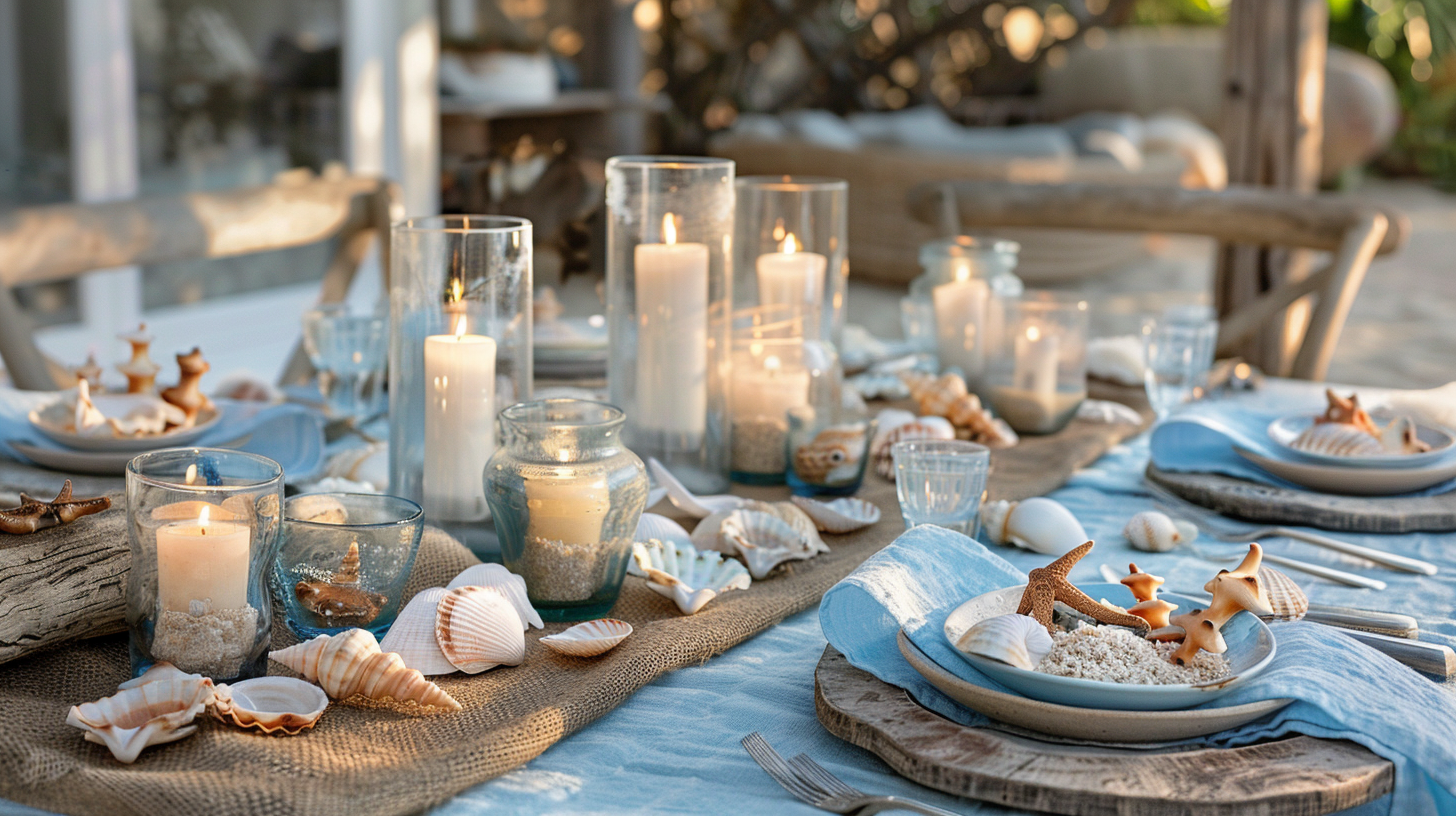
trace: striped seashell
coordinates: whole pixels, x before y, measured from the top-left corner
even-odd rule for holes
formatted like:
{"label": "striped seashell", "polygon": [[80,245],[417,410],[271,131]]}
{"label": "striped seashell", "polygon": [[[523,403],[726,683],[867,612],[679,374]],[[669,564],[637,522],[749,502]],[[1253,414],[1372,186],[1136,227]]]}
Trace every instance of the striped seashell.
{"label": "striped seashell", "polygon": [[633,557],[628,569],[628,573],[647,578],[650,589],[672,600],[684,614],[695,614],[714,598],[726,591],[747,589],[751,583],[750,575],[744,565],[715,551],[700,552],[693,546],[653,540],[633,545]]}
{"label": "striped seashell", "polygon": [[794,473],[804,482],[817,485],[836,484],[852,481],[859,475],[861,463],[865,454],[868,429],[864,424],[830,426],[818,433],[811,442],[795,448],[793,460]]}
{"label": "striped seashell", "polygon": [[1137,549],[1150,552],[1166,552],[1181,544],[1189,543],[1197,538],[1197,529],[1195,525],[1185,521],[1173,519],[1163,513],[1156,511],[1145,511],[1134,515],[1125,525],[1124,534],[1133,546]]}
{"label": "striped seashell", "polygon": [[1013,613],[988,618],[979,622],[966,631],[956,643],[956,648],[963,652],[989,658],[1021,669],[1032,670],[1052,650],[1054,643],[1052,637],[1043,626],[1032,617]]}
{"label": "striped seashell", "polygon": [[525,627],[510,600],[497,588],[465,585],[450,591],[440,599],[437,608],[435,634],[441,651],[453,666],[469,674],[479,673],[501,665],[518,666],[524,659],[525,650],[524,631]]}
{"label": "striped seashell", "polygon": [[464,570],[446,586],[446,590],[453,590],[465,586],[493,587],[510,601],[525,627],[544,628],[544,622],[529,600],[526,584],[524,578],[511,572],[501,564],[476,564]]}
{"label": "striped seashell", "polygon": [[941,417],[925,416],[899,426],[879,437],[871,453],[877,472],[883,477],[893,481],[895,477],[894,463],[891,451],[894,444],[902,441],[917,440],[949,440],[955,438],[955,430],[948,420]]}
{"label": "striped seashell", "polygon": [[280,650],[269,651],[269,658],[299,673],[308,681],[318,683],[331,698],[345,700],[357,694],[373,700],[393,700],[459,711],[462,707],[451,696],[423,677],[419,672],[406,667],[398,654],[383,651],[370,631],[355,628],[333,635],[320,635],[311,640]]}
{"label": "striped seashell", "polygon": [[382,651],[398,654],[406,667],[416,670],[425,676],[451,674],[457,670],[440,649],[435,633],[438,603],[450,591],[439,586],[423,590],[414,596],[399,613],[380,643]]}
{"label": "striped seashell", "polygon": [[1288,576],[1282,572],[1265,566],[1260,566],[1257,575],[1268,604],[1276,618],[1288,620],[1296,620],[1302,618],[1309,610],[1309,600],[1301,588]]}
{"label": "striped seashell", "polygon": [[575,625],[557,634],[541,637],[541,643],[556,652],[575,657],[592,657],[603,654],[616,646],[632,633],[633,629],[629,623],[615,619],[599,619]]}
{"label": "striped seashell", "polygon": [[921,414],[946,417],[958,400],[968,395],[968,387],[963,377],[954,373],[948,373],[936,379],[927,387],[923,388],[916,398]]}
{"label": "striped seashell", "polygon": [[1312,425],[1297,436],[1290,444],[1292,448],[1308,452],[1333,456],[1351,457],[1381,455],[1386,452],[1379,438],[1356,426],[1342,423],[1323,422]]}
{"label": "striped seashell", "polygon": [[875,524],[881,517],[881,511],[876,505],[858,498],[847,497],[825,502],[799,496],[792,496],[790,500],[810,517],[821,531],[840,534],[851,532]]}
{"label": "striped seashell", "polygon": [[[818,545],[801,529],[797,529],[774,514],[750,510],[737,510],[724,521],[719,535],[735,547],[737,555],[742,558],[754,580],[762,580],[779,565],[791,560],[806,560],[828,549]],[[815,530],[814,539],[819,538]]]}

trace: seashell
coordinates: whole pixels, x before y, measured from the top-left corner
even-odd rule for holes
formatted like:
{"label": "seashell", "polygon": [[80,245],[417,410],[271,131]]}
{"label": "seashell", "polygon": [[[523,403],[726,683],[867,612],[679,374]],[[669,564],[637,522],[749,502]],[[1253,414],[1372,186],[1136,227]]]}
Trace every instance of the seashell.
{"label": "seashell", "polygon": [[924,416],[910,422],[902,424],[890,431],[878,437],[871,453],[877,472],[883,477],[894,481],[895,473],[892,452],[893,445],[901,441],[918,440],[955,439],[955,430],[948,420],[941,417]]}
{"label": "seashell", "polygon": [[1144,511],[1134,515],[1125,526],[1124,534],[1135,548],[1149,552],[1166,552],[1181,544],[1190,543],[1197,538],[1197,527],[1190,522],[1173,519],[1163,513],[1156,511]]}
{"label": "seashell", "polygon": [[524,659],[525,650],[524,625],[511,602],[502,591],[494,587],[464,586],[449,591],[440,600],[437,607],[435,633],[441,652],[452,665],[469,674],[476,674],[501,665],[519,665]]}
{"label": "seashell", "polygon": [[511,572],[500,564],[477,564],[467,568],[458,575],[447,585],[446,589],[452,590],[465,586],[477,586],[494,588],[507,598],[523,622],[523,629],[527,627],[544,628],[544,622],[529,600],[526,583],[524,578]]}
{"label": "seashell", "polygon": [[1288,576],[1283,572],[1261,565],[1257,573],[1265,598],[1275,618],[1287,620],[1296,620],[1304,617],[1309,608],[1309,600],[1301,588]]}
{"label": "seashell", "polygon": [[657,540],[678,543],[691,543],[691,535],[676,521],[661,515],[649,513],[642,513],[634,537],[635,541]]}
{"label": "seashell", "polygon": [[556,652],[577,657],[593,657],[604,653],[612,649],[633,632],[632,626],[624,621],[613,619],[600,619],[575,625],[557,634],[542,637],[539,642]]}
{"label": "seashell", "polygon": [[973,394],[969,394],[953,402],[947,417],[956,428],[958,438],[966,439],[993,448],[1004,448],[1013,446],[1019,443],[1019,436],[1004,420],[994,417],[989,410],[983,408],[978,397]]}
{"label": "seashell", "polygon": [[300,581],[294,586],[295,595],[301,606],[337,625],[360,625],[369,623],[376,617],[388,600],[384,594],[369,591],[359,586],[359,574],[360,564],[358,544],[355,540],[341,561],[339,569],[326,581]]}
{"label": "seashell", "polygon": [[380,643],[380,648],[384,651],[398,654],[405,665],[427,676],[449,674],[457,671],[441,650],[435,635],[438,602],[449,592],[446,588],[435,587],[423,590],[414,596],[399,614]]}
{"label": "seashell", "polygon": [[825,502],[799,496],[792,496],[790,500],[810,517],[821,531],[840,534],[848,533],[874,524],[880,520],[881,512],[878,506],[858,498],[847,497]]}
{"label": "seashell", "polygon": [[966,631],[956,643],[956,648],[963,652],[993,659],[1021,669],[1032,670],[1052,650],[1054,643],[1052,637],[1038,621],[1030,616],[1012,613],[988,618],[979,622]]}
{"label": "seashell", "polygon": [[86,741],[104,745],[123,763],[132,763],[146,747],[175,741],[195,733],[197,726],[191,724],[213,698],[213,685],[210,679],[201,676],[195,679],[171,677],[129,688],[97,701],[73,706],[66,717],[67,724],[86,730]]}
{"label": "seashell", "polygon": [[462,707],[452,697],[422,676],[420,672],[406,667],[398,654],[382,651],[373,635],[364,629],[351,629],[332,636],[320,635],[311,640],[283,649],[268,652],[271,659],[303,675],[305,679],[319,684],[330,697],[342,700],[358,694],[373,700],[391,699],[459,711]]}
{"label": "seashell", "polygon": [[1399,454],[1414,454],[1427,452],[1431,449],[1430,445],[1418,439],[1416,425],[1409,417],[1400,417],[1393,420],[1385,427],[1380,430],[1379,440],[1382,448],[1386,453]]}
{"label": "seashell", "polygon": [[315,725],[329,704],[328,696],[320,687],[299,679],[281,676],[252,678],[231,684],[220,684],[215,689],[210,713],[217,719],[242,728],[255,728],[269,734],[277,733],[296,735]]}
{"label": "seashell", "polygon": [[860,473],[861,463],[866,450],[866,438],[869,430],[866,424],[833,425],[822,430],[807,444],[799,446],[794,450],[793,461],[794,473],[806,483],[820,485],[833,485],[853,481]]}
{"label": "seashell", "polygon": [[162,680],[180,679],[199,680],[203,679],[203,675],[188,673],[165,661],[157,661],[142,674],[119,685],[117,690],[126,690]]}
{"label": "seashell", "polygon": [[389,482],[388,465],[388,442],[380,442],[360,447],[347,448],[331,456],[325,467],[325,475],[369,484],[376,490],[386,488]]}
{"label": "seashell", "polygon": [[1071,512],[1054,500],[1043,497],[1035,497],[1018,502],[998,501],[985,503],[982,507],[982,523],[988,537],[996,544],[1009,544],[1036,552],[1061,557],[1090,540],[1082,526]]}
{"label": "seashell", "polygon": [[923,415],[946,417],[955,400],[968,394],[967,382],[960,374],[948,373],[928,382],[921,380],[917,381],[918,387],[911,385],[911,395],[917,402],[920,411]]}
{"label": "seashell", "polygon": [[1142,386],[1144,381],[1144,364],[1142,340],[1134,335],[1104,338],[1095,338],[1088,341],[1086,356],[1087,374],[1092,377],[1132,386]]}
{"label": "seashell", "polygon": [[1083,401],[1078,407],[1075,415],[1077,419],[1108,424],[1118,424],[1141,425],[1143,421],[1142,417],[1137,411],[1126,405],[1114,401],[1089,399]]}
{"label": "seashell", "polygon": [[1330,422],[1312,424],[1298,435],[1289,445],[1294,449],[1323,455],[1352,457],[1381,455],[1387,452],[1378,437],[1354,425]]}
{"label": "seashell", "polygon": [[909,388],[900,376],[890,373],[868,371],[847,379],[847,383],[855,389],[866,400],[878,399],[893,400],[903,399],[909,396]]}
{"label": "seashell", "polygon": [[763,579],[777,566],[791,560],[807,560],[822,551],[805,533],[774,514],[755,510],[740,509],[733,512],[722,523],[719,536],[736,548],[736,552],[744,561],[754,579]]}
{"label": "seashell", "polygon": [[84,379],[77,381],[77,394],[73,417],[73,425],[75,433],[88,435],[93,431],[99,429],[106,429],[107,418],[94,404],[90,397],[90,384]]}
{"label": "seashell", "polygon": [[[777,516],[812,543],[818,552],[829,552],[818,531],[818,527],[804,510],[788,502],[765,502],[753,500],[746,500],[740,509],[758,511]],[[690,538],[690,543],[701,552],[712,550],[731,555],[738,555],[737,547],[732,541],[721,536],[722,523],[734,510],[711,514],[696,526]]]}
{"label": "seashell", "polygon": [[916,415],[909,411],[898,409],[889,408],[881,410],[875,419],[876,432],[872,439],[870,449],[872,453],[882,447],[882,440],[884,436],[897,427],[916,420]]}
{"label": "seashell", "polygon": [[348,520],[348,513],[346,508],[336,497],[325,494],[311,494],[293,497],[287,501],[287,517],[292,520],[309,522],[319,524],[346,524]]}
{"label": "seashell", "polygon": [[656,541],[633,544],[633,559],[628,572],[648,579],[651,590],[673,600],[683,614],[695,614],[714,598],[725,592],[736,589],[747,589],[751,583],[750,575],[742,564],[715,551],[699,552],[692,546]]}
{"label": "seashell", "polygon": [[690,491],[660,462],[649,456],[647,463],[653,479],[658,485],[666,489],[669,500],[682,511],[695,517],[702,518],[719,511],[732,510],[742,505],[745,500],[738,496],[726,495],[696,496]]}

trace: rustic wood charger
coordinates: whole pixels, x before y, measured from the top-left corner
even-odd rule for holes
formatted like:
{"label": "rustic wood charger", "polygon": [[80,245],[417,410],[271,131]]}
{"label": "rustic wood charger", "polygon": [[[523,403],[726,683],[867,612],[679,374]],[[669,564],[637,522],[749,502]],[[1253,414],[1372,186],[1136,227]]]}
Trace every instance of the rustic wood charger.
{"label": "rustic wood charger", "polygon": [[1255,812],[1272,816],[1326,814],[1376,800],[1393,790],[1395,768],[1390,762],[1351,742],[1297,736],[1241,747],[1162,751],[1054,744],[993,729],[961,726],[916,704],[906,692],[854,667],[832,647],[827,647],[815,671],[815,700],[818,719],[830,733],[877,755],[904,777],[937,790],[1016,808],[1077,816],[1155,816],[1174,812],[1186,816],[1222,816]]}

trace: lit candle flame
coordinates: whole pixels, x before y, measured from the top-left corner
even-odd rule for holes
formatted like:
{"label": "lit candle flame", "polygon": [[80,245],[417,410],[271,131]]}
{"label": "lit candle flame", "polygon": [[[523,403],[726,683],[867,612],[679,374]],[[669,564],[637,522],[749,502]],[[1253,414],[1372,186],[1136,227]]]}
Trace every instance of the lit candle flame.
{"label": "lit candle flame", "polygon": [[198,523],[201,533],[205,535],[210,516],[210,505],[205,504],[200,512]]}
{"label": "lit candle flame", "polygon": [[677,242],[676,230],[674,217],[672,213],[666,213],[663,218],[662,228],[663,240],[665,244],[671,245]]}
{"label": "lit candle flame", "polygon": [[782,250],[783,254],[793,254],[799,250],[799,244],[793,233],[789,232],[784,238]]}
{"label": "lit candle flame", "polygon": [[765,357],[764,364],[765,369],[771,372],[776,371],[781,367],[781,360],[776,356]]}
{"label": "lit candle flame", "polygon": [[1041,340],[1041,330],[1036,326],[1029,326],[1026,331],[1026,336],[1028,340],[1033,342]]}
{"label": "lit candle flame", "polygon": [[466,332],[466,323],[465,318],[462,314],[457,320],[455,325],[454,336],[457,341],[462,339]]}
{"label": "lit candle flame", "polygon": [[451,281],[450,302],[458,302],[463,299],[463,283],[461,279],[456,278]]}

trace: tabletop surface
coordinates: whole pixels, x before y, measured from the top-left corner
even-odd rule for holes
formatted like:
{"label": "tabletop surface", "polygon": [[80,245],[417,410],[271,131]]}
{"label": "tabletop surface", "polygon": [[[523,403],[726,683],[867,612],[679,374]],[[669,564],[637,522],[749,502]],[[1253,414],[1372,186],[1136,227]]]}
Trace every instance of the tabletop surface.
{"label": "tabletop surface", "polygon": [[[670,673],[638,692],[626,703],[520,768],[449,799],[430,813],[445,816],[484,813],[622,814],[648,812],[820,813],[793,799],[756,766],[738,743],[745,734],[757,730],[786,757],[805,751],[850,784],[868,792],[909,796],[961,813],[1011,813],[1016,811],[948,796],[899,778],[874,755],[831,737],[815,720],[812,673],[825,645],[815,608],[793,617],[703,665]],[[1201,586],[1218,567],[1184,552],[1146,553],[1132,549],[1120,533],[1130,515],[1153,507],[1140,479],[1148,457],[1146,434],[1116,448],[1051,495],[1072,510],[1098,545],[1073,571],[1073,580],[1099,582],[1098,566],[1106,562],[1123,571],[1129,561],[1166,578],[1168,588]],[[1265,540],[1267,551],[1381,578],[1390,584],[1384,592],[1356,589],[1298,575],[1310,598],[1323,603],[1381,609],[1414,615],[1425,632],[1449,643],[1456,633],[1451,615],[1456,599],[1456,534],[1416,534],[1394,536],[1339,534],[1347,540],[1435,562],[1442,568],[1437,576],[1416,576],[1379,569],[1359,560],[1286,539]],[[1323,385],[1273,381],[1261,392],[1235,397],[1253,407],[1320,406]],[[1000,547],[997,551],[1023,571],[1046,564],[1046,556]],[[1388,797],[1347,813],[1382,814],[1389,812]],[[0,814],[38,814],[42,812],[0,800]],[[1245,546],[1200,540],[1202,549],[1233,553]]]}

